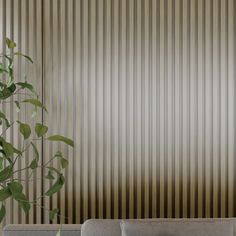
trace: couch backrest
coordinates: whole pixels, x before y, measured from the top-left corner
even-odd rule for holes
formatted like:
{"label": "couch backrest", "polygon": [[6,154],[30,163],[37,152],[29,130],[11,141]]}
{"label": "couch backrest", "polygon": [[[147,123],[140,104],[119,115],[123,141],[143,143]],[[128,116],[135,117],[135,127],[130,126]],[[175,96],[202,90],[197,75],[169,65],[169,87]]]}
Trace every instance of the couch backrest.
{"label": "couch backrest", "polygon": [[[56,224],[50,224],[52,225],[46,224],[12,224],[4,227],[3,234],[3,236],[51,236],[55,236],[61,226],[62,225]],[[80,236],[81,232],[81,225],[77,224],[63,224],[62,227],[61,236]]]}
{"label": "couch backrest", "polygon": [[82,225],[81,234],[83,236],[121,236],[121,228],[120,226],[121,222],[134,222],[138,224],[148,223],[158,225],[154,223],[156,223],[160,224],[160,225],[168,223],[168,227],[169,226],[176,224],[180,224],[184,226],[195,223],[199,223],[199,227],[207,223],[210,223],[214,225],[225,224],[232,226],[233,235],[236,236],[236,218],[216,218],[192,219],[194,218],[186,219],[167,219],[159,218],[157,219],[144,219],[124,220],[126,221],[118,220],[93,220],[95,219],[88,220]]}
{"label": "couch backrest", "polygon": [[81,229],[81,235],[88,236],[119,236],[121,235],[120,222],[122,221],[118,220],[103,220],[95,219],[91,219],[84,222]]}

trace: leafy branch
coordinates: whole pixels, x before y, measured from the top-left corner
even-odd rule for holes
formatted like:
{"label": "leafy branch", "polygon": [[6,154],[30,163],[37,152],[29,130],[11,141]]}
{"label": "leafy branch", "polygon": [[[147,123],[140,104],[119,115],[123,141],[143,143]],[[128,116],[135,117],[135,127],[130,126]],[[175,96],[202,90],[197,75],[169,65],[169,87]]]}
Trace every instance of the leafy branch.
{"label": "leafy branch", "polygon": [[[57,134],[55,135],[47,136],[48,128],[45,124],[39,123],[35,123],[33,128],[31,125],[20,120],[14,120],[10,122],[6,114],[0,110],[0,128],[2,132],[0,135],[0,200],[1,204],[0,211],[0,222],[4,219],[6,212],[4,201],[9,198],[11,198],[18,202],[19,205],[27,215],[28,214],[32,205],[38,204],[38,200],[42,198],[49,197],[58,192],[63,187],[65,180],[62,170],[68,166],[68,161],[63,155],[59,149],[46,163],[39,165],[40,161],[42,158],[39,153],[37,145],[37,141],[58,142],[62,142],[69,146],[73,147],[74,145],[73,141],[66,137]],[[15,42],[8,38],[5,41],[9,52],[0,54],[0,104],[7,106],[15,105],[16,111],[21,112],[21,106],[33,107],[32,117],[34,118],[38,111],[41,110],[48,112],[46,108],[39,99],[38,93],[32,84],[28,82],[26,77],[24,82],[16,82],[14,75],[14,57],[22,57],[31,64],[33,61],[29,56],[19,52],[13,52],[16,46]],[[30,201],[24,192],[24,188],[21,182],[24,181],[28,182],[33,180],[32,176],[35,171],[42,168],[47,170],[47,175],[42,177],[48,181],[52,182],[51,187],[44,192],[42,196],[38,196],[36,200]],[[23,147],[19,149],[5,137],[7,132],[12,129],[16,124],[23,143]],[[32,148],[33,153],[25,167],[18,169],[16,167],[17,162],[21,160],[30,148]],[[19,179],[14,175],[31,170],[30,175],[25,179]],[[60,216],[58,208],[57,209],[49,210],[50,221],[56,216]],[[52,164],[54,160],[59,160],[60,164],[60,168],[54,168]],[[44,206],[38,205],[42,208],[45,209]]]}

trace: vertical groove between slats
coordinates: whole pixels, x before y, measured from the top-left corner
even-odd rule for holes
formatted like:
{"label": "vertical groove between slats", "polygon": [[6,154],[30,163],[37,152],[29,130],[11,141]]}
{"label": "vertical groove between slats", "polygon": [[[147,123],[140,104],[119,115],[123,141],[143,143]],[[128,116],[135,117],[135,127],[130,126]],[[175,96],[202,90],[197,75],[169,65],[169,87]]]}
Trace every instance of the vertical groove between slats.
{"label": "vertical groove between slats", "polygon": [[[6,37],[12,37],[17,43],[17,50],[30,55],[36,63],[34,67],[26,66],[20,58],[16,60],[16,75],[20,81],[24,81],[23,74],[27,74],[31,82],[38,88],[40,96],[50,111],[49,115],[40,114],[38,121],[42,120],[49,125],[51,133],[60,133],[73,138],[75,142],[74,150],[65,148],[63,145],[39,144],[44,163],[59,147],[69,159],[69,168],[65,171],[66,185],[60,193],[42,202],[44,207],[51,209],[59,207],[64,218],[54,220],[53,222],[79,223],[89,218],[190,217],[235,217],[235,130],[235,58],[236,48],[235,39],[236,31],[235,0],[229,0],[120,0],[68,0],[39,1],[19,0],[0,0],[0,35],[1,51],[5,50],[4,41]],[[8,199],[6,223],[50,223],[48,213],[35,206],[27,217],[23,214],[16,202]],[[40,179],[45,172],[38,170],[34,181],[24,183],[27,196],[32,199],[39,195],[51,185]],[[14,111],[14,107],[3,105],[2,109],[12,118],[20,118],[28,122],[29,111],[19,114]],[[5,135],[20,148],[20,137],[16,128]],[[25,159],[18,163],[18,168],[23,168],[32,154],[29,150]],[[19,178],[27,178],[28,173],[22,173]]]}

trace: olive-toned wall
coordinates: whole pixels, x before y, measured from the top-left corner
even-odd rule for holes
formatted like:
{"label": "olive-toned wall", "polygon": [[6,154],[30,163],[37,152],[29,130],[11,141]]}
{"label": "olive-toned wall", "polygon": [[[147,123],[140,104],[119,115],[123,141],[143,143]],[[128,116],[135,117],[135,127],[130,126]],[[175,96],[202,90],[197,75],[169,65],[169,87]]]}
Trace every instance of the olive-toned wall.
{"label": "olive-toned wall", "polygon": [[[236,216],[235,157],[235,105],[236,2],[232,0],[41,0],[0,0],[0,44],[6,35],[13,37],[21,49],[33,57],[37,66],[34,71],[29,72],[35,78],[42,93],[43,101],[51,112],[43,115],[43,119],[51,128],[51,132],[64,134],[74,138],[76,145],[74,150],[63,150],[70,160],[66,187],[53,199],[43,202],[46,208],[60,207],[63,215],[67,217],[64,222],[79,223],[88,218],[185,217],[227,217]],[[27,219],[15,211],[15,205],[9,204],[11,213],[6,222],[48,222],[48,214],[36,208]],[[46,182],[36,185],[36,183],[29,183],[28,194],[32,197],[36,192],[48,187]],[[43,145],[42,149],[44,161],[53,153],[55,147]]]}

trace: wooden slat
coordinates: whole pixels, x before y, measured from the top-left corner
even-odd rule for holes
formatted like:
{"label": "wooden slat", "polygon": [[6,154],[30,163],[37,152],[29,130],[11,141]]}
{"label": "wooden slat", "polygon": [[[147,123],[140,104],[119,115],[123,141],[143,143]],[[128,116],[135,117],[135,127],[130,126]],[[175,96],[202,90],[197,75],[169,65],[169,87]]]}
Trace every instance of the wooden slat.
{"label": "wooden slat", "polygon": [[[231,0],[128,0],[54,0],[50,1],[0,0],[0,49],[5,50],[4,41],[6,36],[12,37],[17,43],[17,49],[30,55],[35,61],[35,67],[28,67],[22,59],[16,59],[16,77],[22,82],[24,73],[28,74],[30,80],[37,88],[44,103],[49,110],[49,114],[40,114],[36,121],[42,121],[50,127],[50,133],[59,133],[73,138],[75,142],[75,149],[67,148],[63,144],[37,143],[44,164],[59,147],[69,161],[69,168],[65,171],[66,183],[61,192],[42,202],[43,207],[50,209],[59,207],[63,216],[60,221],[59,217],[52,222],[80,223],[89,218],[193,217],[235,217],[235,206],[234,197],[235,129],[235,77],[234,61],[235,55],[235,2]],[[6,202],[7,216],[5,223],[49,223],[48,212],[35,206],[27,217],[13,200]],[[24,182],[27,196],[32,199],[39,195],[50,186],[49,182],[41,179],[44,172],[38,169],[33,182]],[[28,122],[29,110],[18,114],[11,106],[1,105],[2,109],[12,118],[20,118]],[[20,148],[21,144],[18,127],[5,135]],[[31,149],[17,166],[23,168],[33,154]],[[28,175],[25,171],[19,178],[25,179]]]}

